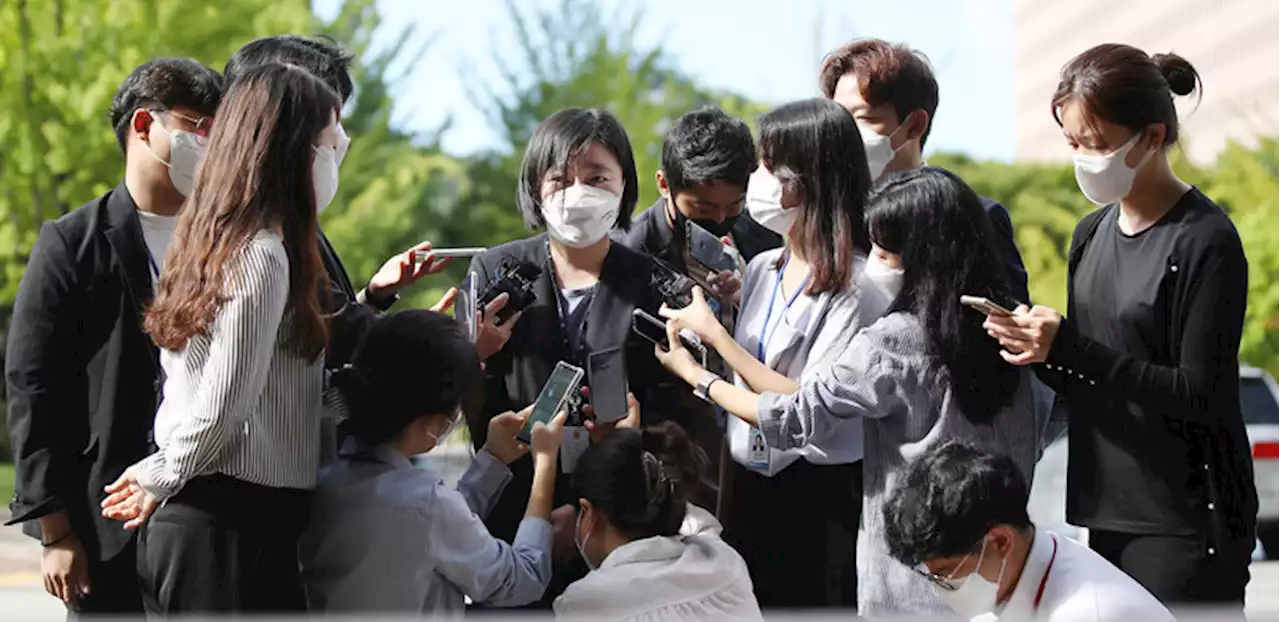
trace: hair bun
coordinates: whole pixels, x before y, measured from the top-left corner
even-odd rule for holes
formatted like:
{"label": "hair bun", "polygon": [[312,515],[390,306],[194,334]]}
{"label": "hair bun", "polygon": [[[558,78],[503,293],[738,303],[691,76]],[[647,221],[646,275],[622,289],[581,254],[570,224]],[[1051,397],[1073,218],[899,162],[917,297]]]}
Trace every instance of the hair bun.
{"label": "hair bun", "polygon": [[643,429],[642,448],[655,455],[662,467],[665,478],[669,480],[676,501],[682,503],[687,500],[700,481],[707,464],[706,454],[700,447],[693,443],[684,430],[675,422],[663,422]]}
{"label": "hair bun", "polygon": [[1189,61],[1174,53],[1154,54],[1152,58],[1173,93],[1179,96],[1186,96],[1195,91],[1200,81],[1200,77]]}

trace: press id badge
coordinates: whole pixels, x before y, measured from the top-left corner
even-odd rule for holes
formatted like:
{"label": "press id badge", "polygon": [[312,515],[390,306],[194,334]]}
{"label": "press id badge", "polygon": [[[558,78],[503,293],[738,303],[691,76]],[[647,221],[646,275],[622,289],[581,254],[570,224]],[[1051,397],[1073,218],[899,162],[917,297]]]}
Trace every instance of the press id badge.
{"label": "press id badge", "polygon": [[571,474],[574,470],[577,459],[590,447],[590,438],[585,427],[581,426],[564,426],[563,431],[564,436],[561,443],[559,459],[562,473]]}
{"label": "press id badge", "polygon": [[748,440],[747,466],[752,469],[767,470],[769,466],[769,451],[762,433],[758,428],[751,427],[749,431]]}

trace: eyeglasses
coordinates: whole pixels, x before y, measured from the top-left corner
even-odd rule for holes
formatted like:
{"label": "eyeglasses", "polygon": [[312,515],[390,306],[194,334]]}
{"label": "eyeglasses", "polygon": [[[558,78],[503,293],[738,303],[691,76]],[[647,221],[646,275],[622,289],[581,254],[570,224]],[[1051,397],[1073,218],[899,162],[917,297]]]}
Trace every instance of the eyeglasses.
{"label": "eyeglasses", "polygon": [[955,591],[959,587],[951,583],[951,579],[962,565],[964,564],[963,560],[960,565],[949,574],[944,576],[931,572],[927,567],[921,566],[912,566],[912,571],[931,583],[947,591]]}
{"label": "eyeglasses", "polygon": [[154,114],[166,114],[171,115],[188,122],[193,125],[195,129],[194,133],[201,144],[204,144],[208,139],[213,127],[214,118],[207,116],[196,118],[171,110],[157,110],[151,112]]}

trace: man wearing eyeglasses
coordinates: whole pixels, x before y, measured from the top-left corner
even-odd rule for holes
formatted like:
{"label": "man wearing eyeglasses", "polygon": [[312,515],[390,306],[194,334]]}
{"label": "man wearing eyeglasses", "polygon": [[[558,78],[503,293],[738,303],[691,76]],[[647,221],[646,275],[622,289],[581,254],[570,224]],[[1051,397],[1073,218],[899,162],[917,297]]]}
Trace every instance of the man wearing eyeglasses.
{"label": "man wearing eyeglasses", "polygon": [[111,128],[124,155],[124,179],[114,189],[56,220],[45,222],[31,251],[14,303],[5,363],[8,394],[8,425],[16,466],[11,524],[22,523],[24,532],[43,541],[42,572],[46,590],[80,615],[143,613],[137,577],[134,535],[100,513],[105,488],[129,466],[153,452],[150,435],[161,384],[157,350],[143,330],[143,321],[180,210],[192,183],[221,95],[221,78],[215,70],[187,58],[160,58],[136,68],[119,87],[110,109]]}
{"label": "man wearing eyeglasses", "polygon": [[1025,478],[1010,457],[994,453],[968,441],[950,440],[914,459],[884,506],[885,535],[891,556],[913,568],[931,590],[963,619],[974,621],[1129,622],[1173,622],[1174,618],[1158,600],[1132,578],[1084,545],[1032,525],[1026,509],[1029,493]]}

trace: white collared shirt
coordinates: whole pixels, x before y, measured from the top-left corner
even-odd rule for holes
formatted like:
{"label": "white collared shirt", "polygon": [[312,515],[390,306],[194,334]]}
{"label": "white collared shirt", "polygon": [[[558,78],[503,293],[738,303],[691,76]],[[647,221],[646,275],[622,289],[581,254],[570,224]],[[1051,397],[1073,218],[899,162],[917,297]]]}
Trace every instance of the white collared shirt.
{"label": "white collared shirt", "polygon": [[1086,546],[1069,538],[1038,529],[1020,579],[1011,597],[995,615],[987,614],[973,618],[973,622],[996,619],[1005,622],[1174,622],[1175,618],[1158,600],[1136,581]]}
{"label": "white collared shirt", "polygon": [[745,563],[735,550],[719,538],[720,525],[709,512],[692,505],[678,536],[645,538],[622,545],[608,555],[600,567],[571,585],[553,602],[557,619],[652,621],[763,620]]}

